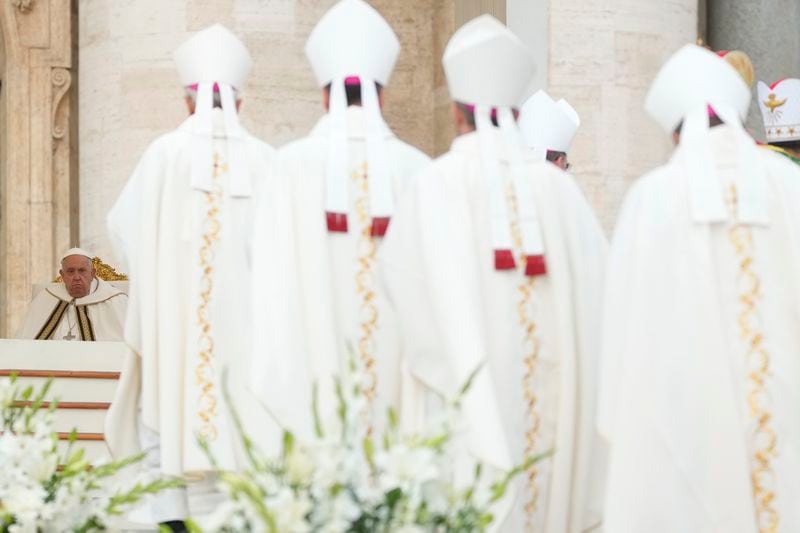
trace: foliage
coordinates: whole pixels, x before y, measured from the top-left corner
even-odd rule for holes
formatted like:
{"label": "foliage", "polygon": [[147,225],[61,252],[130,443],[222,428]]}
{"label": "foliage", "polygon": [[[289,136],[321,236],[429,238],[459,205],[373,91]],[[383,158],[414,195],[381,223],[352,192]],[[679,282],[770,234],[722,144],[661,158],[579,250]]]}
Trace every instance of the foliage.
{"label": "foliage", "polygon": [[122,491],[118,474],[140,461],[143,456],[139,455],[115,462],[93,465],[85,458],[84,450],[75,446],[77,435],[74,431],[70,434],[65,452],[58,451],[58,435],[54,430],[55,401],[44,407],[52,381],[48,380],[38,391],[31,386],[23,389],[13,376],[0,382],[0,531],[12,533],[63,532],[85,532],[106,530],[109,517],[121,514],[146,495],[179,486],[178,480],[157,479],[148,481],[136,480]]}

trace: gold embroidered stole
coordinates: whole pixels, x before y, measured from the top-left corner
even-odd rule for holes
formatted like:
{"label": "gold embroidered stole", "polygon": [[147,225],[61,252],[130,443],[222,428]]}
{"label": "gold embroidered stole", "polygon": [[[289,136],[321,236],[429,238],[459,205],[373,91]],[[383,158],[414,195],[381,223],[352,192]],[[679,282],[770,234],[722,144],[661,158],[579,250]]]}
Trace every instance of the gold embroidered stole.
{"label": "gold embroidered stole", "polygon": [[69,305],[68,301],[58,300],[53,310],[36,336],[34,340],[50,340],[56,328],[63,317]]}
{"label": "gold embroidered stole", "polygon": [[[59,300],[36,336],[34,340],[51,340],[56,328],[63,318],[69,307],[70,303],[62,300]],[[81,341],[96,341],[96,338],[91,320],[88,311],[88,305],[76,306],[76,310],[78,319],[78,327]]]}

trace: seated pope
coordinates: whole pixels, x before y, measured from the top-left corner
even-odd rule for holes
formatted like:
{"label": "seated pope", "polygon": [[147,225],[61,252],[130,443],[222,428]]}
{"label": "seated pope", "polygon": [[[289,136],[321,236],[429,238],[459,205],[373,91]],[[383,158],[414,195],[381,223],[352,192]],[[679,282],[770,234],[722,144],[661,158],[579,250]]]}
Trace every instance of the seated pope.
{"label": "seated pope", "polygon": [[72,248],[63,255],[59,273],[63,282],[48,285],[36,295],[21,328],[15,337],[19,339],[83,341],[113,341],[122,340],[127,300],[127,295],[121,290],[108,282],[98,278],[91,254],[79,248]]}

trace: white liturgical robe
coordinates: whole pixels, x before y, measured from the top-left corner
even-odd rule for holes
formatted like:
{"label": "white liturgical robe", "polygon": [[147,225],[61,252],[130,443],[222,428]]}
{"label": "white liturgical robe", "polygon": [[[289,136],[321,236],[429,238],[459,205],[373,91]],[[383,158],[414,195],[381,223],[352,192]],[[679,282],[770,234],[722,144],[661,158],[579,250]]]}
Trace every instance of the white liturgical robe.
{"label": "white liturgical robe", "polygon": [[[525,508],[533,493],[524,474],[513,483],[493,527],[504,532],[526,531],[526,524],[543,533],[577,533],[596,525],[600,519],[589,508],[591,467],[594,443],[594,374],[600,322],[600,307],[607,243],[598,222],[572,178],[549,163],[533,161],[524,155],[524,175],[529,179],[542,232],[547,274],[528,278],[521,269],[495,270],[491,232],[488,183],[482,172],[479,135],[473,132],[456,138],[450,151],[421,174],[401,201],[381,253],[380,265],[386,289],[399,321],[402,352],[414,380],[404,391],[402,419],[407,428],[417,428],[434,415],[434,397],[452,400],[469,375],[483,364],[463,404],[464,431],[459,439],[463,450],[496,473],[522,463],[526,457],[554,449],[554,455],[537,465],[535,509],[529,522]],[[498,129],[492,127],[487,133],[498,148],[501,176],[510,176],[507,146]],[[533,424],[525,396],[530,394],[535,395],[535,414],[540,424],[529,445],[527,433]],[[535,339],[527,338],[520,321],[531,327]],[[471,479],[472,468],[459,468],[457,472]]]}
{"label": "white liturgical robe", "polygon": [[[378,424],[384,418],[386,404],[397,405],[399,379],[396,352],[397,343],[385,300],[377,293],[375,265],[377,250],[383,239],[369,236],[371,224],[366,166],[366,116],[361,106],[351,106],[346,110],[350,174],[348,194],[347,232],[330,232],[326,223],[326,160],[328,156],[330,116],[323,116],[307,137],[282,147],[276,156],[273,177],[265,185],[281,190],[259,194],[259,205],[254,233],[254,291],[255,351],[261,370],[252,376],[261,385],[262,398],[282,424],[307,437],[312,430],[311,410],[313,386],[318,386],[320,410],[324,413],[333,413],[335,402],[332,384],[350,358],[367,357],[375,361],[375,367],[368,371],[375,379],[374,411]],[[386,166],[391,177],[391,192],[395,200],[401,197],[411,177],[429,163],[429,157],[396,137],[381,119],[386,151]]]}
{"label": "white liturgical robe", "polygon": [[[687,163],[691,148],[680,145],[668,163],[642,177],[626,197],[614,236],[609,267],[599,425],[610,444],[605,530],[615,533],[661,533],[688,532],[749,533],[796,530],[800,525],[800,276],[800,169],[784,157],[767,151],[749,150],[765,171],[768,223],[741,225],[730,220],[710,224],[693,221]],[[740,152],[734,131],[724,124],[708,132],[716,173],[715,190],[729,198],[732,183],[745,184],[753,177],[738,173]],[[738,187],[740,205],[747,188]],[[767,526],[777,517],[777,529]]]}
{"label": "white liturgical robe", "polygon": [[49,285],[39,292],[33,301],[23,324],[16,337],[20,339],[93,341],[117,341],[122,340],[128,296],[122,290],[103,280],[95,279],[92,283],[90,293],[83,297],[75,299],[70,296],[63,283]]}
{"label": "white liturgical robe", "polygon": [[[252,196],[232,196],[228,162],[233,141],[225,136],[222,110],[213,109],[213,143],[214,169],[211,192],[193,188],[190,177],[196,137],[192,132],[197,115],[192,115],[176,130],[157,139],[147,149],[108,217],[109,228],[117,253],[130,275],[130,300],[124,339],[141,358],[141,421],[145,428],[160,435],[161,471],[177,476],[189,472],[210,470],[210,464],[196,441],[198,436],[205,437],[220,467],[232,470],[243,463],[239,439],[223,396],[223,375],[227,372],[231,397],[256,441],[264,423],[248,423],[249,417],[263,414],[247,390],[251,332],[249,263],[246,249],[251,223]],[[265,177],[273,149],[243,131],[236,140],[241,168],[255,185]]]}

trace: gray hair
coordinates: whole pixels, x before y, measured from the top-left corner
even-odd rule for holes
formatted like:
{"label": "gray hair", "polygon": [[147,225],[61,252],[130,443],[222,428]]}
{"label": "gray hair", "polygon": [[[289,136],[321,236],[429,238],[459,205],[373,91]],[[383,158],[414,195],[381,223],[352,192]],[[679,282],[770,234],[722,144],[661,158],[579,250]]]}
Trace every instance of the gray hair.
{"label": "gray hair", "polygon": [[[185,91],[188,98],[190,98],[193,104],[196,105],[197,99],[197,89],[192,89],[187,87]],[[212,92],[213,98],[213,107],[222,107],[221,102],[221,93],[216,91]],[[234,101],[240,100],[239,93],[236,88],[232,88],[233,93]]]}

